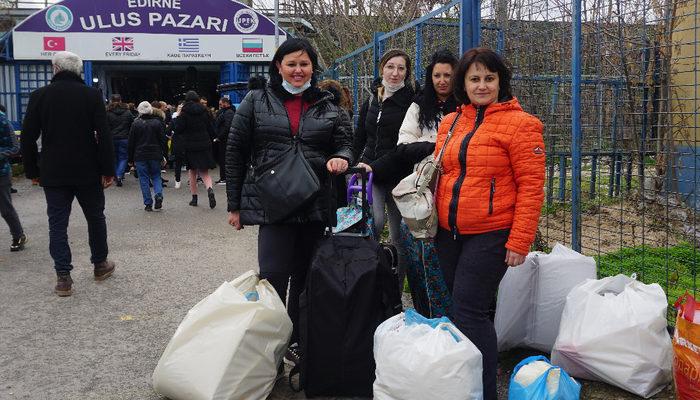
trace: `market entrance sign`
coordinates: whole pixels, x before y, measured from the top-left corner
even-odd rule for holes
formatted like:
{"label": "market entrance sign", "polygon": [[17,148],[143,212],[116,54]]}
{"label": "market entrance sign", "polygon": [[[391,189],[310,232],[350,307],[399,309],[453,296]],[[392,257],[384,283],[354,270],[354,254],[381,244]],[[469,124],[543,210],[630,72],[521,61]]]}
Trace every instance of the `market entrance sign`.
{"label": "market entrance sign", "polygon": [[[156,61],[187,62],[270,61],[275,51],[275,25],[269,18],[239,2],[228,0],[66,0],[35,13],[13,30],[14,58],[26,60],[51,59],[56,52],[66,50],[79,54],[84,60],[101,61]],[[280,43],[286,39],[286,33],[279,29]]]}

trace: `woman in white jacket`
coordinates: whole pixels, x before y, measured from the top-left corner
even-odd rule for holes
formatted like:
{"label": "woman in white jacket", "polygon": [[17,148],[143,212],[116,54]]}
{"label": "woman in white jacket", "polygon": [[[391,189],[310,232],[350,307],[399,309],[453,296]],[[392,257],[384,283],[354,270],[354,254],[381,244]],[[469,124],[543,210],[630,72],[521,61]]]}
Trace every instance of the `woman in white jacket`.
{"label": "woman in white jacket", "polygon": [[[453,95],[452,77],[455,71],[458,60],[452,53],[446,50],[440,50],[433,54],[431,62],[426,68],[425,85],[421,94],[417,95],[407,112],[399,131],[397,148],[364,167],[369,171],[374,171],[374,181],[393,187],[403,178],[411,174],[417,163],[433,154],[437,133],[437,129],[444,115],[454,112],[458,106]],[[407,275],[415,309],[420,313],[428,317],[438,317],[449,314],[450,297],[438,263],[433,240],[418,240],[412,236],[406,225],[402,221],[401,228],[401,242],[396,245],[401,246],[407,255]]]}

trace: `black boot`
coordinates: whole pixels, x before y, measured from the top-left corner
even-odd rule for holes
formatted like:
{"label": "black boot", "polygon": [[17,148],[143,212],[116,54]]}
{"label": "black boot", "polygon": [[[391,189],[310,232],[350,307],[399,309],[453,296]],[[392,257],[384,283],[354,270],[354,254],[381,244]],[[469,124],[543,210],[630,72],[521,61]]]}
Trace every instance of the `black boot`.
{"label": "black boot", "polygon": [[192,194],[192,199],[190,203],[188,204],[191,206],[197,206],[197,201],[198,197],[195,193],[193,196]]}

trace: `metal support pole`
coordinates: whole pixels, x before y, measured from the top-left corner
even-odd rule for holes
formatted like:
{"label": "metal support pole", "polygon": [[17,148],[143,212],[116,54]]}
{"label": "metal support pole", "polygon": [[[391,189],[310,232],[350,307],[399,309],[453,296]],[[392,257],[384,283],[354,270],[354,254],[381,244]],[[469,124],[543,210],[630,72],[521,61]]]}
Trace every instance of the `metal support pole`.
{"label": "metal support pole", "polygon": [[279,46],[279,0],[275,0],[274,3],[274,16],[275,36],[275,48],[276,50]]}
{"label": "metal support pole", "polygon": [[418,24],[416,27],[416,46],[414,75],[415,79],[419,81],[421,80],[423,72],[422,69],[422,59],[423,37],[422,32],[423,28],[423,24]]}
{"label": "metal support pole", "polygon": [[581,129],[581,40],[582,36],[581,27],[581,0],[573,0],[572,3],[573,8],[572,21],[573,38],[572,43],[572,101],[571,105],[572,113],[572,139],[571,143],[572,161],[572,249],[581,253],[581,228],[580,223],[581,189],[581,165],[582,161],[581,152],[581,138],[582,134]]}
{"label": "metal support pole", "polygon": [[353,85],[352,83],[353,91],[353,111],[354,127],[357,128],[357,122],[359,118],[359,86],[358,65],[357,56],[352,57],[353,79]]}
{"label": "metal support pole", "polygon": [[379,73],[379,65],[383,51],[382,41],[380,41],[380,37],[385,32],[375,32],[373,41],[374,69],[374,78],[378,78],[380,74]]}
{"label": "metal support pole", "polygon": [[20,69],[20,65],[17,63],[15,63],[14,68],[14,73],[15,95],[15,107],[16,112],[15,117],[19,124],[21,124],[23,120],[22,105],[21,79],[20,78],[21,74]]}
{"label": "metal support pole", "polygon": [[473,23],[473,3],[478,0],[462,0],[461,3],[459,29],[460,27],[460,54],[462,54],[473,47],[474,42],[472,25]]}
{"label": "metal support pole", "polygon": [[566,155],[560,155],[559,166],[559,189],[558,196],[560,202],[564,202],[566,197],[565,196],[566,184],[567,174],[567,170]]}

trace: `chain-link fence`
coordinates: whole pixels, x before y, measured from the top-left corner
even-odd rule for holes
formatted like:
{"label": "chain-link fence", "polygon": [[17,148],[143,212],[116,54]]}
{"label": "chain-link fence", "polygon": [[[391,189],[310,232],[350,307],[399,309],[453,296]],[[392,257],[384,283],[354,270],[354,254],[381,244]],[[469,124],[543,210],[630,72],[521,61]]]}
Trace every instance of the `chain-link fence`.
{"label": "chain-link fence", "polygon": [[454,1],[427,16],[387,34],[377,34],[376,41],[337,61],[330,73],[353,90],[356,104],[368,96],[380,53],[394,46],[408,51],[415,59],[416,79],[422,80],[423,69],[433,51],[443,48],[459,53],[461,9],[480,15],[480,36],[472,41],[500,52],[512,67],[514,92],[526,110],[544,121],[547,158],[546,198],[536,247],[546,250],[558,241],[597,258],[600,276],[637,273],[640,280],[662,284],[671,301],[687,290],[697,291],[698,245],[698,172],[699,154],[698,107],[700,103],[698,63],[700,56],[700,16],[696,0],[584,0],[580,3],[564,0],[488,0],[480,2]]}

